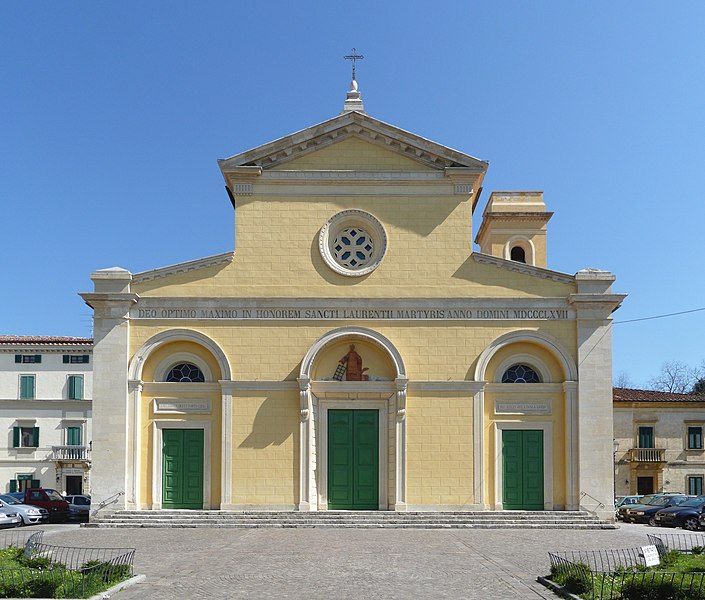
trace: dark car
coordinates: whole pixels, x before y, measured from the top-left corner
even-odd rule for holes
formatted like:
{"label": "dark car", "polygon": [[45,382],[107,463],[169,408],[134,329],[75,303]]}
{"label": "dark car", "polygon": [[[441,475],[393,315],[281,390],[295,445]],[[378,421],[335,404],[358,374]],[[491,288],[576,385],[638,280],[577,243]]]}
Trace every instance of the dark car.
{"label": "dark car", "polygon": [[682,527],[689,530],[694,531],[699,529],[699,517],[705,509],[705,496],[699,496],[689,499],[678,506],[664,509],[657,511],[653,518],[654,525],[670,527]]}
{"label": "dark car", "polygon": [[651,494],[642,496],[638,503],[622,503],[617,507],[616,516],[617,520],[625,520],[626,513],[627,509],[637,506],[649,505],[653,500],[660,497],[669,495],[673,495],[676,493],[667,493],[663,493]]}
{"label": "dark car", "polygon": [[655,515],[658,511],[669,507],[678,506],[693,496],[684,495],[666,495],[655,498],[648,504],[639,504],[633,505],[627,508],[624,518],[625,522],[640,523],[647,523],[655,525]]}

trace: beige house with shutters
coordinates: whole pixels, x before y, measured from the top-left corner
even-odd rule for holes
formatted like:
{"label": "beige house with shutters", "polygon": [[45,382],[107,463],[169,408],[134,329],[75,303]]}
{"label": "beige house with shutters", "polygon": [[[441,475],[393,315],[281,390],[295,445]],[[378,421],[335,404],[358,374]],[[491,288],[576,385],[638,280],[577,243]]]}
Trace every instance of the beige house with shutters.
{"label": "beige house with shutters", "polygon": [[705,475],[705,449],[703,445],[703,428],[705,424],[705,396],[699,395],[621,388],[615,388],[613,393],[614,401],[615,471],[616,495],[645,494],[654,492],[669,491],[699,495],[703,494]]}
{"label": "beige house with shutters", "polygon": [[0,426],[6,433],[6,443],[0,446],[0,480],[3,493],[21,491],[29,487],[48,487],[70,495],[90,493],[93,344],[93,339],[61,336],[22,336],[0,335]]}

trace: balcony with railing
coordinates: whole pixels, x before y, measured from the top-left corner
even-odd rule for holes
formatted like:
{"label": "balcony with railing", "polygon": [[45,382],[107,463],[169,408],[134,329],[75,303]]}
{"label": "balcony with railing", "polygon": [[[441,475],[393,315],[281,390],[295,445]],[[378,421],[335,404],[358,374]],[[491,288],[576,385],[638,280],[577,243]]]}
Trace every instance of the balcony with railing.
{"label": "balcony with railing", "polygon": [[70,445],[64,445],[60,446],[52,446],[52,453],[51,460],[57,461],[76,462],[90,462],[90,449],[88,446]]}
{"label": "balcony with railing", "polygon": [[665,462],[665,449],[659,448],[632,448],[629,452],[629,458],[630,462],[651,463]]}

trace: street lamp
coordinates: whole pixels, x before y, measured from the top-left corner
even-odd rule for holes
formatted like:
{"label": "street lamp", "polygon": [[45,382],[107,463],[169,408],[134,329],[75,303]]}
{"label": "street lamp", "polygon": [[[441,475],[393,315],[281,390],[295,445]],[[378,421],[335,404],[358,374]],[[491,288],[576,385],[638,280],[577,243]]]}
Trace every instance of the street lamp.
{"label": "street lamp", "polygon": [[616,500],[616,487],[617,465],[617,461],[616,456],[619,449],[619,441],[613,438],[613,491],[614,491],[613,495]]}

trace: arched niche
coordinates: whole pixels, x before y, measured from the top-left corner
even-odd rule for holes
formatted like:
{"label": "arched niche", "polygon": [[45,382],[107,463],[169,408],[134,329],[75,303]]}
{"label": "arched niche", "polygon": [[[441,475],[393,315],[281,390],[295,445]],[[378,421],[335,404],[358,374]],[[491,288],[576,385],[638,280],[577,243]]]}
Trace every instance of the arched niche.
{"label": "arched niche", "polygon": [[332,380],[340,359],[348,353],[352,343],[356,346],[356,351],[363,357],[363,368],[367,366],[370,379],[375,378],[385,380],[406,379],[406,373],[403,361],[395,346],[384,336],[370,329],[358,327],[347,327],[330,331],[317,340],[311,347],[303,359],[300,374],[300,379],[313,380]]}
{"label": "arched niche", "polygon": [[232,376],[229,362],[224,352],[216,342],[206,335],[196,331],[184,329],[174,329],[159,333],[147,340],[135,354],[130,363],[129,374],[131,380],[156,381],[161,381],[165,371],[178,362],[193,362],[208,375],[207,381],[230,380]]}
{"label": "arched niche", "polygon": [[558,340],[542,332],[525,330],[507,333],[491,342],[479,357],[475,371],[475,381],[481,381],[500,382],[504,370],[515,364],[527,364],[541,374],[544,383],[554,383],[577,380],[577,368],[571,356]]}

